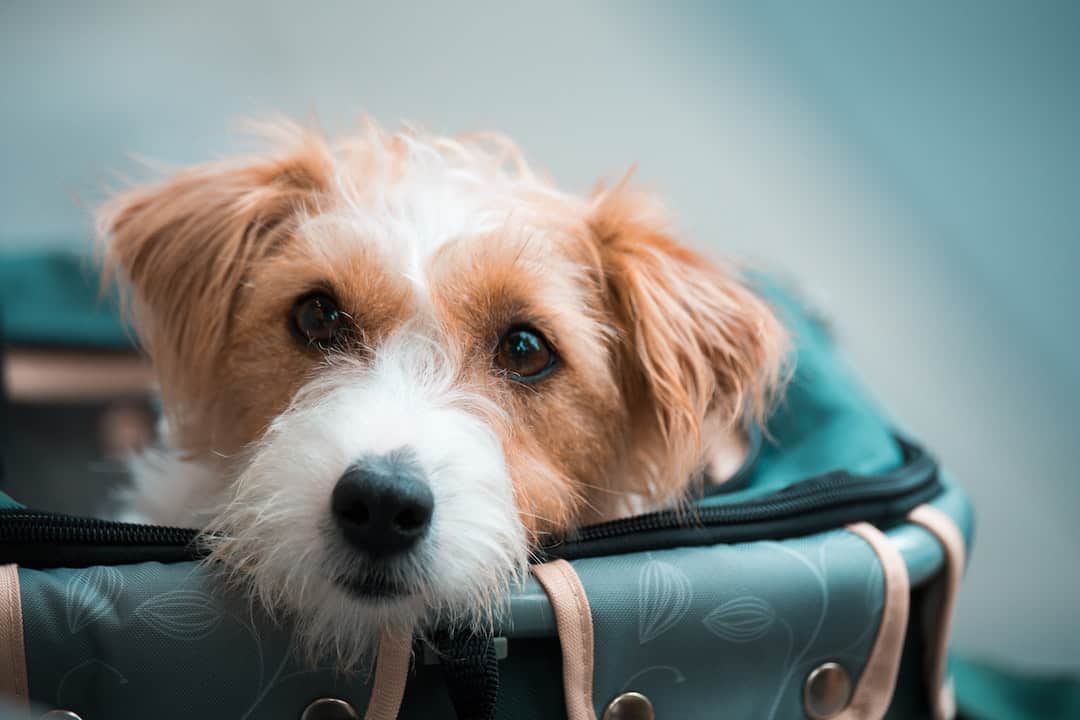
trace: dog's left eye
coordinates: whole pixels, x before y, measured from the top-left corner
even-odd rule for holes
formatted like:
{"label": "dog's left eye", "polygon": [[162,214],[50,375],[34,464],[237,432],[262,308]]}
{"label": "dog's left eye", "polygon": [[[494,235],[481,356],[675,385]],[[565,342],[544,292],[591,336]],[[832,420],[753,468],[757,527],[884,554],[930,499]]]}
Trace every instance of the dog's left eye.
{"label": "dog's left eye", "polygon": [[295,334],[307,344],[328,345],[333,341],[341,326],[343,313],[339,310],[335,301],[326,294],[317,293],[304,296],[297,301],[291,312],[291,324]]}
{"label": "dog's left eye", "polygon": [[557,357],[544,336],[537,330],[529,326],[518,326],[507,331],[500,340],[496,349],[495,358],[496,365],[507,372],[509,379],[521,382],[530,382],[538,380],[549,374],[556,364]]}

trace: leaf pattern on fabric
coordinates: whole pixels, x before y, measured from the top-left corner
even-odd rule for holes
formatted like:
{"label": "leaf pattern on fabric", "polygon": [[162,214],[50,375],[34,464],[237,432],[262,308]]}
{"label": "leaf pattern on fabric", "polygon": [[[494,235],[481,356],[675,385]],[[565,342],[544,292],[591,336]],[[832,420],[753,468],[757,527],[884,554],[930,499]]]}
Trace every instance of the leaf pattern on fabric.
{"label": "leaf pattern on fabric", "polygon": [[70,633],[76,634],[88,625],[111,611],[124,587],[124,578],[119,571],[110,567],[98,566],[76,574],[69,579],[65,589],[65,605],[67,626]]}
{"label": "leaf pattern on fabric", "polygon": [[772,627],[776,619],[776,614],[771,604],[761,598],[752,596],[743,596],[725,602],[707,614],[702,622],[710,632],[727,641],[737,643],[751,642],[764,636]]}
{"label": "leaf pattern on fabric", "polygon": [[119,669],[99,659],[91,658],[82,662],[67,670],[61,678],[57,687],[56,702],[60,707],[80,706],[90,698],[100,696],[105,689],[111,690],[127,684],[128,680]]}
{"label": "leaf pattern on fabric", "polygon": [[669,563],[650,559],[640,568],[638,580],[639,620],[639,643],[644,644],[660,636],[676,625],[690,609],[692,597],[691,583],[684,571]]}
{"label": "leaf pattern on fabric", "polygon": [[213,633],[221,623],[222,618],[212,597],[207,593],[195,590],[175,590],[152,597],[137,608],[134,615],[162,634],[176,640],[201,640]]}
{"label": "leaf pattern on fabric", "polygon": [[623,685],[620,692],[625,692],[632,689],[641,678],[654,672],[661,671],[667,674],[671,675],[674,684],[681,684],[686,681],[686,677],[677,667],[668,665],[653,665],[640,670],[635,673],[626,680]]}

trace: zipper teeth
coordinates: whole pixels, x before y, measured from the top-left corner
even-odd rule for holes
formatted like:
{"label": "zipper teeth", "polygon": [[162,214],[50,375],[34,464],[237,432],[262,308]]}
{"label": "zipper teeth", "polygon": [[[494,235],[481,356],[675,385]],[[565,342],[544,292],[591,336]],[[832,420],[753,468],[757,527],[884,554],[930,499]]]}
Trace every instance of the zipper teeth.
{"label": "zipper teeth", "polygon": [[33,543],[38,542],[101,544],[112,545],[164,545],[181,546],[190,544],[199,533],[192,529],[125,523],[20,510],[0,511],[0,541]]}
{"label": "zipper teeth", "polygon": [[624,534],[727,523],[737,524],[792,515],[812,510],[820,510],[846,503],[902,497],[915,492],[936,481],[936,473],[928,472],[919,476],[916,482],[899,485],[879,480],[858,482],[841,475],[820,478],[810,486],[798,488],[790,497],[730,506],[698,507],[686,512],[667,510],[631,518],[621,519],[582,528],[568,543],[585,542],[616,537]]}
{"label": "zipper teeth", "polygon": [[[670,510],[588,526],[580,530],[570,543],[610,538],[629,533],[726,523],[738,523],[790,515],[811,509],[818,509],[845,501],[864,500],[886,496],[901,496],[915,491],[934,478],[930,475],[916,486],[900,488],[868,485],[853,493],[853,482],[840,478],[822,478],[812,487],[801,488],[791,497],[735,506],[703,507],[683,513]],[[116,522],[19,510],[0,511],[0,541],[23,542],[96,543],[118,545],[189,545],[197,536],[199,531],[192,529]]]}
{"label": "zipper teeth", "polygon": [[[632,533],[692,528],[713,525],[750,523],[836,508],[847,504],[898,499],[918,492],[937,482],[936,466],[927,455],[919,453],[900,472],[889,477],[861,478],[841,472],[827,474],[790,487],[767,499],[753,500],[737,504],[694,508],[687,511],[665,510],[630,518],[620,519],[581,528],[574,536],[563,541],[564,546],[618,537]],[[40,543],[137,546],[192,546],[199,534],[195,529],[125,523],[16,508],[0,510],[0,543]]]}

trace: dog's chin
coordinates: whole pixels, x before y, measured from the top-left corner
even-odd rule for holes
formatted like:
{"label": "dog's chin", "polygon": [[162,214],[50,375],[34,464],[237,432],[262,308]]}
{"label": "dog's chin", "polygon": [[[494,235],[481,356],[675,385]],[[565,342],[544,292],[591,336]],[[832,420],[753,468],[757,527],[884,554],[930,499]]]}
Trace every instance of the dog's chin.
{"label": "dog's chin", "polygon": [[418,587],[406,582],[364,573],[357,575],[339,575],[333,578],[334,584],[361,602],[376,603],[391,603],[407,599],[420,593]]}
{"label": "dog's chin", "polygon": [[426,633],[443,625],[489,631],[508,607],[509,591],[524,578],[527,557],[522,552],[516,564],[509,557],[486,556],[491,562],[482,565],[477,558],[452,579],[448,576],[451,569],[437,563],[443,572],[425,572],[423,558],[402,558],[376,564],[354,553],[344,551],[340,544],[309,543],[310,553],[291,555],[289,561],[268,552],[259,533],[256,547],[245,542],[249,536],[242,532],[217,546],[212,556],[246,595],[274,616],[295,623],[295,641],[305,661],[315,667],[329,662],[342,671],[369,668],[383,637]]}

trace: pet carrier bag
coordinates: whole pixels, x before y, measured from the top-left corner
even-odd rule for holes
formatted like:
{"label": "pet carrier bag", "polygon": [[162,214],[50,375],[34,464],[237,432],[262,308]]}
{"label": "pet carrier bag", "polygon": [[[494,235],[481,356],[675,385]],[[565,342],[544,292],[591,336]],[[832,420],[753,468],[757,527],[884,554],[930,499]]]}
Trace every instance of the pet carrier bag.
{"label": "pet carrier bag", "polygon": [[289,625],[272,623],[257,606],[224,590],[212,567],[198,561],[194,530],[124,524],[40,512],[5,499],[0,515],[0,697],[6,696],[13,716],[98,720],[290,720],[375,719],[626,720],[644,719],[949,717],[953,712],[945,661],[951,616],[971,537],[972,515],[965,496],[916,443],[901,436],[861,392],[821,324],[786,293],[768,292],[796,339],[795,375],[764,432],[752,434],[752,453],[738,475],[687,512],[659,512],[589,527],[546,550],[493,637],[439,634],[431,642],[384,636],[372,666],[346,674],[303,663],[291,645]]}

